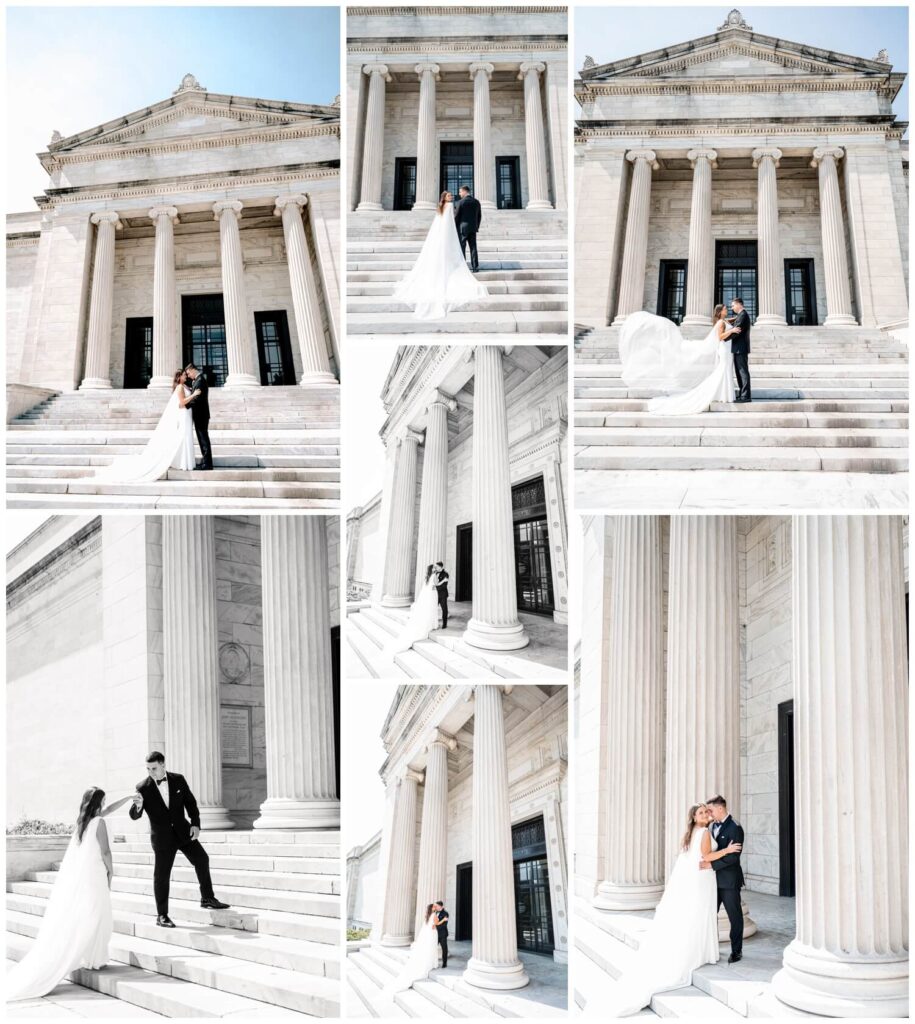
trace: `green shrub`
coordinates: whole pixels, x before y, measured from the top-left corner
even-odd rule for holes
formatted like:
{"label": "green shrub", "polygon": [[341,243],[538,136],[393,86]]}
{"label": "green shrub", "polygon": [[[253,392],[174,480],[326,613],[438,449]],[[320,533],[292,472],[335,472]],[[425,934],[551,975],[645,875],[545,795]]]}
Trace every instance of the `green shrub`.
{"label": "green shrub", "polygon": [[362,928],[347,928],[347,941],[360,941],[368,938],[370,934],[370,929]]}

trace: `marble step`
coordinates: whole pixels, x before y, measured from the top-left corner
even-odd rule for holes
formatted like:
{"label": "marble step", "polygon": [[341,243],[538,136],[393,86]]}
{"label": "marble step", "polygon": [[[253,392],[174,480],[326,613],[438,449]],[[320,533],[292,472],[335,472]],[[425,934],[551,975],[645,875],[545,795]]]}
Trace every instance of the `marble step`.
{"label": "marble step", "polygon": [[[241,467],[228,469],[218,468],[207,472],[207,482],[224,481],[250,481],[255,480],[277,482],[326,483],[340,483],[340,470],[334,469],[265,468],[253,466],[248,468]],[[94,479],[95,469],[90,466],[81,467],[56,463],[32,465],[27,461],[8,461],[6,473],[7,477],[22,478]],[[194,471],[168,470],[165,480],[197,480]],[[99,465],[108,465],[104,461]]]}
{"label": "marble step", "polygon": [[[64,495],[78,501],[88,496],[116,497],[121,496],[159,500],[182,497],[193,500],[205,497],[236,500],[241,498],[276,502],[291,499],[307,499],[321,502],[325,507],[337,504],[340,499],[339,485],[333,484],[259,481],[259,480],[215,482],[196,479],[196,475],[192,480],[161,480],[144,483],[120,484],[60,479],[51,480],[22,477],[7,477],[7,494]],[[204,478],[208,475],[200,472],[199,476]]]}
{"label": "marble step", "polygon": [[[537,296],[545,293],[564,297],[569,294],[565,279],[557,279],[553,281],[489,281],[486,285],[490,297],[517,296]],[[383,297],[392,295],[396,285],[396,281],[373,281],[356,284],[351,284],[348,289],[348,295],[354,297]],[[481,275],[477,275],[478,281]]]}
{"label": "marble step", "polygon": [[[567,285],[569,276],[567,268],[557,269],[540,268],[535,270],[490,270],[482,269],[477,272],[476,279],[486,283],[532,283],[555,282]],[[373,270],[358,272],[350,272],[347,277],[349,290],[350,286],[375,282],[380,284],[395,283],[402,279],[403,272]]]}
{"label": "marble step", "polygon": [[782,448],[823,447],[880,449],[887,448],[906,448],[908,444],[908,432],[904,429],[821,429],[781,427],[703,426],[657,426],[619,427],[614,423],[610,426],[587,427],[576,424],[575,445],[592,446],[638,446],[777,447]]}
{"label": "marble step", "polygon": [[[512,260],[499,260],[481,261],[480,272],[506,271],[558,270],[567,271],[568,263],[563,259],[532,255],[528,258]],[[408,259],[366,260],[361,259],[347,264],[347,276],[354,272],[395,272],[402,277],[413,267],[413,262]]]}
{"label": "marble step", "polygon": [[[753,388],[754,402],[773,400],[808,399],[839,400],[882,399],[908,399],[908,389],[905,385],[898,387],[887,385],[857,388],[853,382],[846,382],[836,387],[821,387],[815,382],[808,386],[796,381],[789,386],[777,387],[762,386]],[[621,386],[605,386],[576,389],[575,397],[587,400],[630,398],[649,399],[664,394],[657,389]]]}
{"label": "marble step", "polygon": [[414,318],[410,313],[348,313],[347,326],[349,335],[364,334],[437,334],[441,333],[504,334],[531,333],[558,334],[565,337],[567,333],[567,318],[562,314],[531,311],[522,311],[491,313],[476,313],[457,310],[441,320],[422,320]]}
{"label": "marble step", "polygon": [[[835,367],[826,365],[816,366],[782,363],[776,366],[765,366],[753,375],[768,378],[773,376],[810,378],[823,376],[835,378],[850,378],[856,380],[862,377],[881,378],[898,378],[907,379],[906,369],[895,366],[866,363],[845,364]],[[576,368],[575,378],[577,382],[588,383],[593,380],[618,379],[622,377],[622,366],[617,364],[582,368]]]}
{"label": "marble step", "polygon": [[[322,894],[339,894],[341,890],[339,872],[331,873],[280,872],[275,870],[259,870],[218,867],[212,858],[210,863],[212,879],[215,887],[250,887],[299,893]],[[118,861],[115,865],[115,877],[129,879],[133,878],[152,879],[152,865],[126,863]],[[173,881],[193,883],[196,877],[193,868],[176,865],[172,873]]]}
{"label": "marble step", "polygon": [[[569,219],[567,211],[553,210],[490,210],[484,214],[484,237],[489,240],[502,239],[518,239],[529,243],[530,239],[558,240],[567,245],[569,234]],[[358,211],[348,216],[347,227],[348,245],[366,241],[375,244],[386,240],[402,243],[405,238],[421,244],[428,232],[431,220],[430,211],[406,211]]]}
{"label": "marble step", "polygon": [[[211,868],[232,869],[242,868],[249,871],[286,873],[335,874],[339,872],[339,848],[328,845],[326,855],[316,855],[305,846],[301,856],[290,856],[288,846],[266,846],[253,848],[250,853],[238,853],[244,847],[229,847],[225,852],[208,850]],[[142,849],[126,848],[127,844],[114,843],[112,847],[113,860],[117,864],[153,865],[155,856],[147,843]],[[130,844],[137,847],[141,844]]]}
{"label": "marble step", "polygon": [[[476,299],[461,305],[461,311],[467,313],[497,313],[517,311],[537,311],[550,312],[568,310],[568,298],[562,294],[545,291],[533,296],[517,295],[509,296],[499,295]],[[397,301],[389,297],[358,296],[349,299],[347,303],[348,316],[355,314],[380,313],[397,313],[410,316],[412,312],[412,306]]]}
{"label": "marble step", "polygon": [[324,512],[338,507],[325,499],[301,498],[285,498],[279,503],[277,498],[254,498],[217,496],[131,495],[85,494],[81,495],[37,493],[23,491],[7,496],[7,509],[44,509],[65,512],[81,509],[96,509],[100,511],[125,510],[172,510],[220,514],[230,507],[235,511],[251,510],[252,514],[281,508],[285,511],[298,509]]}
{"label": "marble step", "polygon": [[[53,991],[39,1000],[6,1005],[6,1018],[48,1018],[60,1020],[101,1019],[131,1020],[137,1018],[162,1019],[162,1015],[66,980],[58,984]],[[7,960],[8,970],[15,961]]]}
{"label": "marble step", "polygon": [[[424,239],[407,239],[397,240],[385,239],[367,240],[356,239],[347,242],[347,251],[353,253],[403,251],[420,252],[424,243]],[[499,239],[491,241],[479,234],[477,244],[479,253],[523,250],[532,248],[531,239]],[[568,251],[568,241],[560,238],[544,238],[537,240],[536,247],[545,251]]]}
{"label": "marble step", "polygon": [[576,407],[574,419],[576,428],[589,427],[640,428],[662,428],[681,427],[690,429],[701,428],[742,427],[747,429],[774,427],[799,429],[808,428],[823,430],[850,429],[907,429],[908,416],[903,413],[887,413],[882,415],[790,412],[760,412],[753,414],[733,414],[726,412],[712,412],[690,415],[663,415],[655,413],[598,412],[582,411]]}
{"label": "marble step", "polygon": [[[903,414],[909,411],[908,399],[884,399],[862,398],[858,399],[794,399],[783,401],[772,399],[756,399],[750,404],[712,402],[710,413],[717,415],[748,417],[765,416],[778,413],[803,414],[839,414],[843,415],[888,413]],[[575,409],[582,412],[631,413],[648,412],[648,399],[575,399]]]}
{"label": "marble step", "polygon": [[596,445],[579,447],[575,455],[575,470],[728,470],[793,471],[859,473],[891,473],[906,472],[908,468],[908,448],[885,448],[877,450],[861,448],[799,447],[787,449],[759,446],[651,446],[613,447]]}
{"label": "marble step", "polygon": [[[224,457],[214,456],[215,471],[262,467],[266,469],[295,469],[330,474],[326,479],[339,480],[339,455],[257,455],[253,454]],[[7,467],[22,466],[60,468],[86,468],[108,466],[113,459],[104,455],[106,446],[97,446],[94,454],[71,454],[68,450],[63,453],[51,453],[40,451],[29,454],[7,454]]]}
{"label": "marble step", "polygon": [[[387,976],[379,967],[361,951],[349,954],[347,958],[347,982],[354,990],[370,1015],[377,1018],[408,1018],[422,1015],[409,1012],[398,1002],[383,992],[383,986]],[[422,996],[406,992],[408,1005],[412,1002],[423,1007]]]}

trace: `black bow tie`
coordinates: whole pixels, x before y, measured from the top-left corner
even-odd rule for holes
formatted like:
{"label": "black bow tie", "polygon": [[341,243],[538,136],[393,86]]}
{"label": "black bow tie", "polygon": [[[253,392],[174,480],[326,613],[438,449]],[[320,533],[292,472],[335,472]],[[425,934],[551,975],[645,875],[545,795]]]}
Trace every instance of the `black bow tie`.
{"label": "black bow tie", "polygon": [[161,785],[162,783],[167,782],[167,777],[162,779],[156,780],[157,785]]}

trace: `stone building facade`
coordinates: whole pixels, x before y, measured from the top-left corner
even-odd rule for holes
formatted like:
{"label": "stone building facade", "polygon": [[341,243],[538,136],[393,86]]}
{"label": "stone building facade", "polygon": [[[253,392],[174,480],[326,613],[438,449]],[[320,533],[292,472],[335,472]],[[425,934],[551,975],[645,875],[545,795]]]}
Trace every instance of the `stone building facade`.
{"label": "stone building facade", "polygon": [[[782,970],[739,995],[754,1017],[753,999],[769,992],[784,1005],[824,1016],[905,1016],[908,990],[907,908],[907,523],[899,516],[709,517],[601,516],[584,520],[582,563],[593,570],[583,576],[581,672],[576,711],[576,837],[575,892],[579,911],[598,927],[615,913],[626,931],[626,914],[653,909],[661,896],[689,804],[721,791],[746,832],[743,856],[748,914],[753,915],[755,893],[795,899],[797,935],[784,950]],[[754,942],[772,940],[761,927],[760,939],[749,939],[745,951],[752,968]],[[619,827],[637,817],[638,830]],[[748,915],[745,934],[757,930]]]}
{"label": "stone building facade", "polygon": [[672,46],[603,64],[587,58],[574,87],[579,110],[576,132],[576,322],[584,326],[620,325],[629,313],[646,308],[698,332],[709,325],[714,304],[741,294],[756,324],[763,327],[808,326],[879,328],[898,326],[907,320],[908,242],[908,149],[892,106],[906,76],[894,70],[885,49],[869,60],[754,32],[736,9],[715,32]]}
{"label": "stone building facade", "polygon": [[[185,775],[199,802],[203,829],[331,829],[339,827],[338,772],[335,732],[339,639],[339,519],[319,516],[84,516],[53,516],[10,553],[7,564],[7,820],[24,817],[71,822],[86,785],[101,785],[111,796],[133,792],[148,749],[163,750],[170,768]],[[118,829],[146,828],[119,815]]]}

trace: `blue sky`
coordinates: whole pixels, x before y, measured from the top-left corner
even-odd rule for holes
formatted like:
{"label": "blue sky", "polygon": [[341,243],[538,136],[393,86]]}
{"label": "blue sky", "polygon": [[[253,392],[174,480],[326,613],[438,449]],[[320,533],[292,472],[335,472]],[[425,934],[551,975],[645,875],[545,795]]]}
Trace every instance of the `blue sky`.
{"label": "blue sky", "polygon": [[[887,49],[895,71],[907,72],[908,25],[906,8],[881,6],[841,7],[765,6],[767,7],[739,7],[745,19],[757,32],[869,59],[882,48]],[[724,21],[731,6],[707,6],[653,7],[644,5],[637,7],[580,7],[575,9],[574,36],[576,73],[582,66],[586,54],[600,64],[713,33]],[[908,85],[906,83],[897,98],[895,109],[900,120],[907,120]]]}
{"label": "blue sky", "polygon": [[34,154],[45,149],[53,129],[66,136],[169,97],[189,71],[211,92],[329,104],[340,91],[339,42],[339,7],[161,7],[12,7],[7,9],[8,155],[8,210],[34,209],[32,198],[44,188],[47,180]]}

